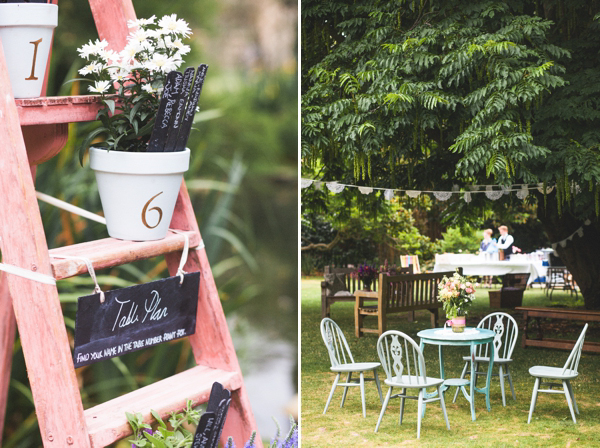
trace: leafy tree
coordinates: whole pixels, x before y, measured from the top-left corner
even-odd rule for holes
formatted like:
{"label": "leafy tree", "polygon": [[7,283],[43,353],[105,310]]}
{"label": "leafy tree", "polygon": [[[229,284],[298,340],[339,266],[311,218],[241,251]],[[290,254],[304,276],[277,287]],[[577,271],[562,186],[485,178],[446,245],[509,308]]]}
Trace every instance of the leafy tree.
{"label": "leafy tree", "polygon": [[[599,28],[593,17],[600,10],[598,1],[571,0],[500,1],[373,0],[335,1],[302,0],[302,164],[308,174],[317,170],[319,178],[382,187],[422,190],[449,190],[456,185],[463,190],[472,185],[500,184],[504,185],[545,183],[543,187],[523,200],[528,204],[538,204],[538,216],[551,242],[561,241],[591,219],[582,237],[556,249],[582,290],[587,308],[600,309],[600,228],[597,217],[600,212],[600,143],[598,103],[600,99]],[[449,220],[468,222],[482,215],[483,209],[504,209],[521,201],[511,193],[492,203],[482,194],[473,194],[470,204],[455,194],[446,208]]]}

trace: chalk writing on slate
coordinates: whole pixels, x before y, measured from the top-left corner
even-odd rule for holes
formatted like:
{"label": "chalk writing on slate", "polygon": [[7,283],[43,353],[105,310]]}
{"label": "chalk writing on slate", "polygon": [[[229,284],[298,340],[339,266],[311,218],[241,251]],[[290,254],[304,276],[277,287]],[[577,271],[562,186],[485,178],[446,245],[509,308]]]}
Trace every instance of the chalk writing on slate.
{"label": "chalk writing on slate", "polygon": [[180,130],[178,136],[174,149],[174,151],[183,151],[184,149],[190,134],[193,121],[204,81],[208,67],[206,64],[201,64],[198,68],[194,82],[191,91],[185,113],[180,126]]}
{"label": "chalk writing on slate", "polygon": [[176,141],[178,137],[179,129],[183,119],[187,102],[194,77],[195,72],[195,68],[191,67],[186,69],[183,76],[182,87],[180,92],[177,98],[177,102],[173,114],[172,125],[168,132],[167,139],[165,145],[165,152],[174,151]]}
{"label": "chalk writing on slate", "polygon": [[105,302],[100,304],[99,293],[79,298],[75,328],[75,346],[73,356],[75,367],[80,367],[144,348],[190,335],[195,332],[200,272],[186,274],[182,285],[178,276],[121,289],[105,292]]}
{"label": "chalk writing on slate", "polygon": [[163,151],[168,131],[167,127],[172,114],[172,109],[180,90],[183,76],[180,72],[175,71],[171,71],[167,76],[158,110],[157,109],[156,119],[148,145],[147,152],[161,152]]}
{"label": "chalk writing on slate", "polygon": [[212,387],[206,411],[202,416],[199,422],[193,441],[192,448],[217,448],[231,401],[231,392],[223,387],[220,383],[215,382]]}

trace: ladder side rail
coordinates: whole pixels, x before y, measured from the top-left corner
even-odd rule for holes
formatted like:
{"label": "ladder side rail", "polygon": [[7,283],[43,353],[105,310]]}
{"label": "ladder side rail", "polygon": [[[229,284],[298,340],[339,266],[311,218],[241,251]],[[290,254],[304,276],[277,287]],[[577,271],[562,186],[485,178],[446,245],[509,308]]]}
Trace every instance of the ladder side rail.
{"label": "ladder side rail", "polygon": [[[195,334],[189,337],[196,363],[201,365],[242,373],[227,324],[205,248],[190,251],[184,270],[188,272],[200,271],[201,273]],[[232,436],[238,445],[245,443],[252,431],[258,431],[255,441],[257,448],[262,448],[261,439],[243,381],[240,389],[232,391],[232,401],[222,434],[221,441],[225,446],[228,436]],[[183,230],[192,230],[200,234],[198,226],[187,188],[183,180],[170,227]],[[181,257],[181,251],[165,255],[170,274],[174,276],[177,271]]]}
{"label": "ladder side rail", "polygon": [[96,26],[100,40],[105,39],[110,43],[107,48],[115,51],[122,51],[126,44],[129,31],[127,24],[127,20],[136,20],[136,14],[131,0],[88,0]]}
{"label": "ladder side rail", "polygon": [[2,446],[2,438],[4,422],[5,420],[12,361],[13,349],[16,331],[16,323],[10,296],[8,291],[7,276],[4,272],[0,272],[0,446]]}
{"label": "ladder side rail", "polygon": [[[9,274],[7,280],[29,377],[44,447],[73,445],[79,447],[89,447],[90,443],[86,428],[80,423],[84,421],[83,409],[65,326],[56,286],[43,284]],[[3,262],[50,276],[52,275],[48,250],[30,168],[2,48],[0,44],[0,154],[0,234]]]}

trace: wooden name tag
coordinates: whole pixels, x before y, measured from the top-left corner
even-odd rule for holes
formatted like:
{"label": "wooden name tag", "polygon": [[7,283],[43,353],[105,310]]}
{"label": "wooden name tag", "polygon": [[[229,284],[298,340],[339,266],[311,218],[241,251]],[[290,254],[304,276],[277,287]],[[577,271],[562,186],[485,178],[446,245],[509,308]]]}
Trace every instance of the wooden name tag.
{"label": "wooden name tag", "polygon": [[75,367],[80,367],[144,348],[190,335],[195,333],[200,272],[185,274],[183,285],[178,276],[121,289],[105,292],[105,302],[100,304],[100,294],[95,294],[78,298],[75,329],[75,346],[73,356]]}

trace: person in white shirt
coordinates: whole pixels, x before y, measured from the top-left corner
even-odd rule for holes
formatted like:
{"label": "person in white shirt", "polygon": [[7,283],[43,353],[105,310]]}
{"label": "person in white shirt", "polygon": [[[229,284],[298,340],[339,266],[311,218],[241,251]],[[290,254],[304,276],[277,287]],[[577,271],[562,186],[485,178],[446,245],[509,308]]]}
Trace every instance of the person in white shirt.
{"label": "person in white shirt", "polygon": [[508,260],[513,253],[518,253],[522,251],[514,245],[514,240],[513,236],[509,234],[507,226],[502,225],[498,229],[501,235],[498,240],[497,247],[498,249],[502,249],[504,252],[504,259]]}

